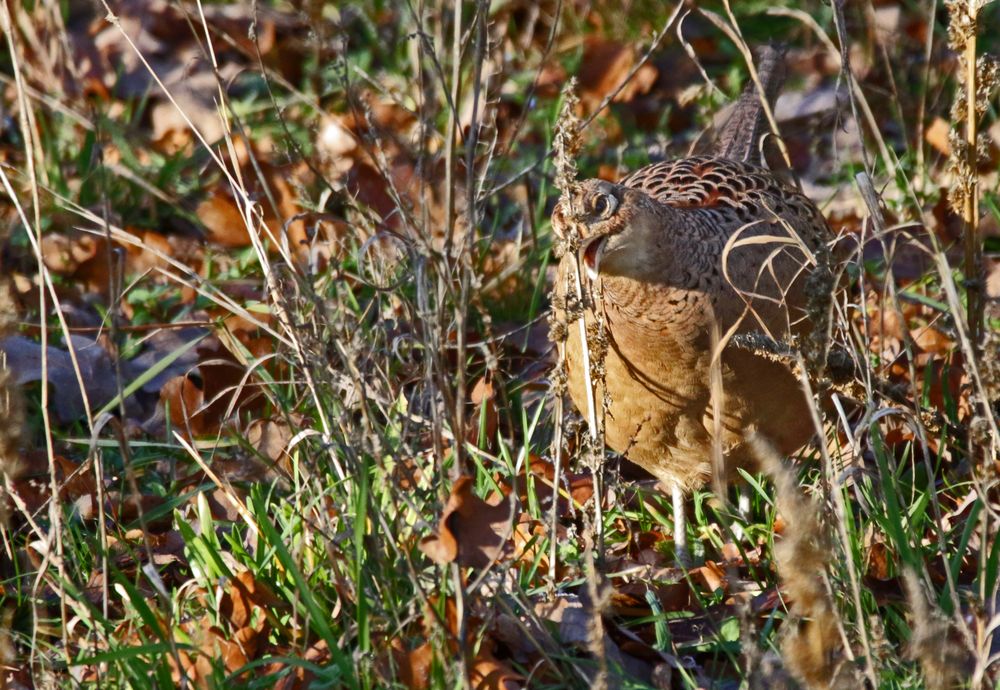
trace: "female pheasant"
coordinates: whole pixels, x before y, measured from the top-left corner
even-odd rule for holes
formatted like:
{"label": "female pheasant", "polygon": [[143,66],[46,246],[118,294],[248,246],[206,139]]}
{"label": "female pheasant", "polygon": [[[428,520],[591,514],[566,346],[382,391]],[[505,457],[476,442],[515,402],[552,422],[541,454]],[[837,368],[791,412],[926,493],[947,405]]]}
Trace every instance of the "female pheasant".
{"label": "female pheasant", "polygon": [[[594,179],[574,185],[556,206],[552,218],[553,231],[563,239],[576,234],[580,250],[563,254],[558,269],[554,303],[557,320],[565,320],[576,295],[577,265],[587,274],[607,338],[602,384],[597,376],[595,401],[610,400],[605,419],[605,443],[661,480],[674,494],[676,549],[684,554],[683,495],[711,478],[713,450],[721,446],[726,470],[753,464],[747,438],[754,431],[770,440],[780,452],[791,453],[808,441],[814,431],[804,394],[794,373],[778,358],[734,344],[733,339],[763,333],[770,341],[789,342],[820,328],[806,288],[811,276],[824,268],[831,233],[821,213],[807,197],[760,166],[759,143],[765,128],[760,98],[751,83],[719,137],[716,154],[651,164],[615,183]],[[566,353],[570,395],[577,408],[586,413],[589,403],[580,330],[569,323]],[[781,53],[766,48],[758,70],[767,97],[773,101],[782,83]],[[713,331],[722,342],[713,386]],[[587,326],[595,321],[593,312],[586,312]],[[716,422],[712,409],[722,410]]]}

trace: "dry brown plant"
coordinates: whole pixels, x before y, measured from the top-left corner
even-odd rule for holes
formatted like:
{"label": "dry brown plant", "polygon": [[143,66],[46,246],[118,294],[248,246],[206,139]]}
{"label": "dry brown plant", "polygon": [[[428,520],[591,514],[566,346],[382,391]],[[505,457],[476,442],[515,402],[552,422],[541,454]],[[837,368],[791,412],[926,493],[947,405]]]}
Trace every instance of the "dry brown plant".
{"label": "dry brown plant", "polygon": [[778,455],[765,440],[755,438],[754,447],[763,468],[775,484],[777,512],[784,517],[786,527],[781,539],[774,547],[776,566],[789,601],[789,618],[785,625],[781,643],[782,658],[790,673],[808,688],[857,688],[862,682],[856,669],[839,614],[826,582],[825,574],[834,557],[832,544],[822,520],[818,506],[802,494],[795,474],[785,466]]}
{"label": "dry brown plant", "polygon": [[909,656],[919,663],[928,690],[946,690],[960,686],[962,679],[969,676],[969,655],[962,645],[957,642],[952,625],[929,601],[916,573],[909,569],[904,572],[903,580],[907,600],[912,618],[912,634],[908,651]]}
{"label": "dry brown plant", "polygon": [[949,199],[955,211],[961,215],[964,225],[963,242],[964,250],[963,269],[969,282],[967,317],[970,338],[977,346],[985,328],[983,323],[985,299],[980,221],[978,168],[980,161],[988,156],[987,142],[978,132],[979,122],[986,112],[989,101],[989,94],[997,88],[1000,78],[996,59],[984,54],[977,58],[977,32],[979,28],[979,13],[987,4],[986,0],[946,0],[945,5],[949,11],[948,38],[950,46],[958,55],[958,78],[962,88],[957,89],[951,112],[953,125],[949,139],[951,151],[950,163],[953,175]]}
{"label": "dry brown plant", "polygon": [[[16,470],[18,449],[24,420],[23,409],[20,391],[14,384],[13,377],[6,364],[4,356],[0,353],[0,429],[0,474],[9,475]],[[16,309],[6,282],[0,282],[0,340],[10,334],[15,323]],[[0,502],[0,511],[4,510],[7,502]],[[0,520],[6,520],[6,514],[0,513]]]}

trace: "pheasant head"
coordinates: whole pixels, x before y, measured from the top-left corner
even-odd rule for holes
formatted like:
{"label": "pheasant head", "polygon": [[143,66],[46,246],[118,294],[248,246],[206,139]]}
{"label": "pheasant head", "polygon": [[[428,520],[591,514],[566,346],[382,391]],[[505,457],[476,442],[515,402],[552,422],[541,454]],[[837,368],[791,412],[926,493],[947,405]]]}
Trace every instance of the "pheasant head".
{"label": "pheasant head", "polygon": [[655,200],[640,190],[598,179],[591,179],[575,185],[557,204],[552,217],[553,232],[561,239],[569,242],[569,248],[577,250],[580,264],[593,281],[600,275],[648,279],[669,270],[668,234],[663,230],[677,225],[677,210]]}

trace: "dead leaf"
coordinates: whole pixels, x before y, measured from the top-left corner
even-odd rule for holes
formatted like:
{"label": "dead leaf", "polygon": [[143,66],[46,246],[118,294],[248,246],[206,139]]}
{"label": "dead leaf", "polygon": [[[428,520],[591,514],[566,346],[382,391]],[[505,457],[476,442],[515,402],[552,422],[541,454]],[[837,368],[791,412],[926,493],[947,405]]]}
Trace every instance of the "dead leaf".
{"label": "dead leaf", "polygon": [[390,644],[391,653],[395,664],[395,673],[389,673],[388,664],[383,664],[383,675],[401,683],[410,690],[424,690],[430,686],[430,671],[434,656],[431,644],[426,642],[411,650],[398,638],[394,638]]}
{"label": "dead leaf", "polygon": [[567,74],[563,66],[554,60],[545,63],[538,75],[536,79],[535,86],[536,92],[540,98],[552,98],[557,96],[567,79]]}
{"label": "dead leaf", "polygon": [[575,595],[557,596],[553,601],[540,601],[535,606],[535,611],[539,618],[558,624],[558,638],[563,644],[584,647],[589,644],[591,624],[591,615],[585,608],[583,603],[579,597]]}
{"label": "dead leaf", "polygon": [[547,570],[549,561],[547,553],[542,547],[544,539],[548,532],[547,526],[543,523],[533,519],[526,513],[522,513],[517,520],[513,534],[513,541],[515,548],[515,557],[518,561],[531,565],[537,564],[540,571]]}
{"label": "dead leaf", "polygon": [[476,381],[470,394],[470,400],[476,407],[474,415],[470,419],[470,423],[467,432],[467,440],[477,446],[481,435],[487,447],[490,446],[497,433],[499,422],[499,413],[496,400],[496,393],[492,377],[488,375],[485,377],[481,377]]}
{"label": "dead leaf", "polygon": [[338,178],[353,166],[355,153],[358,147],[357,139],[347,126],[341,123],[340,117],[332,116],[324,119],[320,127],[316,142],[316,149],[321,159],[331,173],[331,177]]}
{"label": "dead leaf", "polygon": [[[98,342],[79,335],[72,335],[71,340],[81,372],[81,377],[92,413],[117,395],[116,372],[111,355]],[[60,423],[67,423],[80,419],[85,413],[83,394],[68,350],[49,345],[44,352],[47,363],[48,382],[54,393],[50,398],[50,403]],[[0,340],[0,352],[6,357],[7,367],[13,374],[16,385],[23,385],[41,380],[43,351],[40,343],[20,335]]]}
{"label": "dead leaf", "polygon": [[951,147],[949,137],[951,130],[951,126],[947,121],[940,117],[936,117],[932,123],[926,128],[924,137],[927,143],[944,156],[950,156],[951,152]]}
{"label": "dead leaf", "polygon": [[[174,152],[193,143],[190,129],[193,125],[211,145],[226,132],[217,105],[220,87],[234,89],[233,82],[248,65],[256,65],[258,50],[269,68],[278,70],[294,82],[301,71],[304,42],[296,38],[305,34],[305,24],[297,15],[268,8],[250,8],[233,4],[208,5],[200,10],[213,35],[215,68],[205,57],[200,36],[191,24],[185,9],[162,0],[126,0],[115,5],[115,24],[98,19],[88,32],[85,21],[69,33],[75,52],[81,56],[80,71],[91,92],[129,98],[150,98],[149,114],[153,140],[168,152]],[[153,80],[150,68],[172,97],[176,107]],[[137,57],[136,51],[142,54],[145,64]]]}
{"label": "dead leaf", "polygon": [[[232,640],[217,626],[212,625],[207,615],[196,621],[187,621],[179,625],[190,638],[193,650],[179,650],[176,658],[171,655],[166,656],[173,671],[174,680],[179,683],[181,679],[181,668],[190,681],[197,687],[212,687],[213,666],[220,661],[225,672],[232,673],[242,668],[255,656],[258,645],[258,633],[251,629],[240,629]],[[177,658],[180,661],[180,670],[177,666]]]}
{"label": "dead leaf", "polygon": [[952,350],[954,346],[954,342],[940,330],[931,326],[923,326],[911,330],[911,336],[916,344],[925,352],[936,354],[943,354]]}
{"label": "dead leaf", "polygon": [[689,571],[691,576],[696,582],[701,581],[709,591],[713,592],[728,587],[728,578],[724,569],[716,563],[712,561],[706,561],[705,565]]}
{"label": "dead leaf", "polygon": [[[283,675],[275,686],[275,690],[308,690],[315,677],[314,673],[300,665],[294,664],[290,673]],[[304,656],[305,660],[321,666],[326,665],[331,657],[326,641],[320,640],[308,648]],[[288,666],[283,661],[265,667],[266,673],[275,674]]]}
{"label": "dead leaf", "polygon": [[198,204],[195,212],[199,220],[206,230],[209,241],[221,246],[231,248],[241,248],[251,245],[251,240],[243,216],[237,207],[236,203],[228,192],[219,187],[209,193],[207,197]]}
{"label": "dead leaf", "polygon": [[195,380],[187,376],[177,376],[166,383],[161,390],[160,400],[173,428],[185,431],[195,436],[205,433],[205,427],[202,423],[203,417],[198,416],[204,397],[204,393]]}
{"label": "dead leaf", "polygon": [[[49,456],[45,450],[31,450],[22,453],[15,461],[4,467],[12,481],[13,492],[26,506],[31,513],[42,508],[51,495],[49,471]],[[82,508],[86,508],[86,499],[91,502],[96,501],[96,483],[92,469],[82,468],[80,464],[61,455],[55,453],[52,457],[55,476],[59,489],[60,500],[68,502],[79,502]],[[4,496],[4,503],[10,510],[14,507],[8,497]]]}
{"label": "dead leaf", "polygon": [[602,101],[621,87],[620,91],[614,97],[615,102],[628,103],[638,95],[648,93],[658,75],[658,70],[651,64],[647,62],[622,86],[637,61],[635,49],[630,45],[595,37],[588,37],[584,45],[584,54],[578,74],[580,86],[581,100],[587,112],[593,112]]}
{"label": "dead leaf", "polygon": [[286,451],[293,435],[293,430],[287,421],[282,419],[254,419],[245,432],[246,441],[265,458],[284,467],[289,467],[290,460]]}
{"label": "dead leaf", "polygon": [[503,499],[497,504],[488,503],[473,493],[473,479],[464,475],[454,484],[440,521],[437,534],[423,538],[420,549],[436,563],[443,564],[456,561],[463,567],[484,568],[500,557],[509,546],[511,533],[511,503]]}
{"label": "dead leaf", "polygon": [[[586,505],[593,495],[593,480],[589,470],[578,474],[565,471],[560,480],[557,514],[562,517],[574,514],[578,508]],[[553,486],[555,482],[554,464],[536,455],[531,455],[529,459],[529,470],[534,479],[533,483],[535,495],[544,509],[549,510],[554,492]],[[521,485],[521,504],[526,504],[528,500],[527,487]],[[564,494],[568,488],[569,498]]]}
{"label": "dead leaf", "polygon": [[254,379],[245,377],[245,369],[217,337],[207,337],[195,347],[198,364],[195,371],[174,378],[163,384],[155,414],[142,424],[142,429],[151,434],[162,433],[168,420],[176,430],[196,436],[216,432],[228,420],[227,413],[237,416],[244,414],[256,415],[263,407],[263,400],[253,383]]}
{"label": "dead leaf", "polygon": [[495,644],[490,640],[486,640],[481,647],[479,653],[473,663],[469,678],[476,690],[518,690],[524,686],[525,678],[514,670],[508,665],[498,659],[494,655]]}
{"label": "dead leaf", "polygon": [[110,513],[119,524],[125,525],[131,523],[139,524],[141,514],[146,529],[152,532],[164,532],[171,528],[173,521],[172,510],[162,514],[154,518],[148,514],[162,506],[168,501],[168,497],[153,495],[133,495],[125,496],[115,493],[109,495]]}
{"label": "dead leaf", "polygon": [[254,609],[260,610],[261,614],[252,629],[261,632],[266,621],[263,611],[282,611],[288,607],[265,583],[257,581],[249,571],[242,571],[230,580],[228,589],[219,602],[219,613],[223,620],[227,620],[235,630],[248,628],[251,624]]}
{"label": "dead leaf", "polygon": [[98,238],[88,234],[80,233],[73,235],[51,232],[43,235],[41,241],[41,250],[43,261],[49,270],[60,275],[72,275],[81,265],[94,257],[99,249]]}
{"label": "dead leaf", "polygon": [[881,541],[874,541],[869,545],[867,557],[866,577],[884,581],[889,579],[890,575],[889,571],[891,560],[891,555],[885,543]]}
{"label": "dead leaf", "polygon": [[161,362],[169,355],[184,350],[181,354],[155,376],[148,379],[142,386],[142,391],[157,395],[168,381],[194,369],[198,361],[197,348],[189,347],[190,343],[206,336],[209,330],[200,328],[163,328],[153,332],[144,340],[141,352],[127,363],[130,374],[130,380],[137,378]]}
{"label": "dead leaf", "polygon": [[259,199],[259,214],[251,213],[249,229],[243,213],[243,201],[234,197],[233,192],[228,184],[219,182],[198,205],[195,212],[210,241],[225,247],[239,248],[251,245],[250,227],[271,252],[286,243],[293,255],[300,255],[306,250],[305,243],[306,238],[305,225],[302,220],[289,221],[300,213],[301,209],[289,180],[294,169],[272,163],[267,151],[260,145],[249,145],[244,138],[234,137],[233,149],[241,170],[241,177],[250,199]]}

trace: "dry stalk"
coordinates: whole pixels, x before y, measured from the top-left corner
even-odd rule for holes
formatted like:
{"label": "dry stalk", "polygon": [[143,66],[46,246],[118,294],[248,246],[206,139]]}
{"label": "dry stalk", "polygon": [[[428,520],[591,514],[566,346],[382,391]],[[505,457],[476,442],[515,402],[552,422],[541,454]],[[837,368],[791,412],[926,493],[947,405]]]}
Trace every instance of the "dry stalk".
{"label": "dry stalk", "polygon": [[[577,174],[576,157],[581,145],[581,132],[582,124],[576,113],[579,102],[575,94],[576,81],[572,78],[563,91],[564,104],[557,123],[554,141],[556,175],[555,184],[561,191],[563,201],[568,202],[576,183]],[[584,281],[577,260],[574,264],[573,286],[577,300],[583,307],[573,316],[581,341],[585,386],[588,396],[586,413],[591,443],[596,444],[599,436],[597,408],[587,331]],[[580,238],[575,228],[570,227],[566,237],[558,242],[554,252],[559,258],[567,254],[575,255],[579,246]],[[560,361],[565,368],[565,341],[568,336],[569,323],[559,330]],[[553,291],[552,300],[558,299]]]}
{"label": "dry stalk", "polygon": [[[827,445],[821,443],[819,447],[828,491],[832,498],[835,511],[837,532],[840,540],[851,590],[852,601],[857,619],[859,635],[865,654],[865,675],[874,688],[878,685],[872,661],[874,657],[861,599],[861,591],[853,556],[850,536],[847,527],[847,509],[842,489],[839,485]],[[809,379],[805,362],[800,360],[799,367],[801,384],[810,401],[816,399]],[[818,404],[810,404],[809,410],[818,434],[823,437],[823,428]],[[845,643],[845,654],[852,659],[851,647]]]}
{"label": "dry stalk", "polygon": [[[979,409],[969,425],[968,454],[973,470],[973,484],[984,508],[980,520],[980,537],[986,544],[1000,517],[991,505],[990,497],[995,490],[995,459],[1000,453],[1000,432],[990,390],[989,371],[996,353],[985,346],[985,303],[982,253],[983,241],[979,226],[979,163],[984,157],[987,143],[978,136],[978,122],[986,112],[990,95],[1000,84],[1000,64],[987,56],[977,57],[976,37],[980,10],[987,4],[986,0],[945,0],[949,14],[948,37],[951,48],[958,54],[960,82],[952,107],[951,119],[955,126],[950,133],[952,181],[948,199],[963,221],[963,270],[966,290],[965,325],[961,321],[962,307],[943,254],[938,251],[936,260],[968,369],[973,381]],[[972,634],[965,625],[958,628],[976,653],[975,666],[971,681],[972,688],[983,686],[997,627],[980,625],[975,626],[975,641],[969,640]],[[924,656],[915,645],[914,651],[923,666],[929,684],[933,681],[943,688],[950,679],[947,675],[946,651]],[[981,558],[979,565],[979,602],[989,611],[994,610],[998,584],[988,585],[987,558]],[[914,637],[919,635],[921,622],[915,621]],[[958,122],[964,123],[963,132],[959,134]],[[922,604],[919,594],[910,598]]]}
{"label": "dry stalk", "polygon": [[[801,494],[795,474],[784,465],[775,450],[763,439],[754,437],[751,443],[764,471],[770,476],[775,486],[777,512],[785,517],[786,530],[774,549],[776,564],[787,594],[791,600],[789,607],[790,618],[785,624],[781,646],[783,661],[791,673],[809,688],[855,688],[863,683],[853,664],[853,656],[832,597],[826,585],[824,575],[834,557],[831,544],[816,505]],[[869,662],[867,676],[873,687],[878,687]]]}
{"label": "dry stalk", "polygon": [[[51,281],[40,251],[42,229],[38,171],[45,169],[41,143],[36,134],[33,111],[25,90],[17,38],[12,23],[8,3],[4,0],[0,9],[0,24],[10,53],[17,91],[19,125],[24,137],[24,150],[33,214],[30,223],[17,200],[17,196],[6,175],[0,170],[5,191],[15,204],[25,231],[35,251],[39,273],[46,277],[38,287],[39,312],[44,315],[47,311],[47,282]],[[46,566],[53,553],[58,576],[54,589],[58,594],[61,625],[61,640],[65,663],[71,663],[68,632],[69,620],[65,584],[68,580],[65,565],[65,551],[63,539],[64,520],[59,500],[59,482],[57,478],[53,434],[49,409],[48,363],[47,348],[49,335],[46,319],[41,318],[41,409],[48,463],[50,500],[48,506],[50,522],[47,529],[37,532],[45,552],[44,559]],[[43,582],[47,574],[45,567],[40,567],[32,588],[33,618],[31,654],[29,663],[33,668],[37,662],[36,652],[40,621],[44,615],[37,607]]]}
{"label": "dry stalk", "polygon": [[[17,470],[19,445],[24,422],[24,409],[19,388],[15,385],[6,364],[6,357],[0,352],[0,417],[3,421],[0,425],[0,477],[12,477]],[[16,308],[6,282],[0,282],[0,340],[10,334],[15,323]],[[14,547],[6,538],[7,534],[5,529],[9,523],[8,506],[6,501],[0,501],[0,531],[4,535],[3,547],[8,563],[15,563]],[[4,658],[0,649],[0,662],[8,662],[14,660]]]}
{"label": "dry stalk", "polygon": [[909,643],[908,655],[919,663],[928,690],[948,690],[959,686],[962,679],[968,677],[969,654],[955,639],[954,630],[942,614],[929,602],[917,574],[908,568],[903,575],[906,597],[912,618],[912,636]]}
{"label": "dry stalk", "polygon": [[[594,555],[595,547],[599,561],[603,552],[603,517],[602,512],[603,482],[605,394],[601,396],[601,404],[598,408],[598,390],[603,391],[603,349],[593,341],[603,334],[602,311],[599,306],[599,288],[595,292],[580,265],[579,252],[580,238],[576,227],[570,227],[555,249],[556,255],[562,258],[569,254],[573,267],[572,286],[577,303],[572,315],[564,303],[562,313],[576,321],[581,345],[583,370],[587,397],[587,417],[589,434],[585,460],[592,472],[594,487],[594,521],[589,525],[585,556],[588,593],[591,599],[591,628],[589,632],[589,646],[598,663],[598,672],[591,682],[591,687],[607,688],[608,669],[602,613],[603,590]],[[576,157],[581,145],[580,135],[583,125],[576,113],[579,103],[575,93],[576,81],[572,78],[563,91],[564,104],[557,123],[553,149],[555,153],[556,185],[561,191],[563,201],[568,203],[576,185],[577,172]],[[570,325],[556,322],[550,336],[556,342],[559,360],[557,396],[562,399],[568,375],[566,360],[566,346]],[[553,497],[551,539],[555,539],[557,491]],[[556,421],[561,430],[555,435],[557,443],[562,444],[562,415]],[[588,314],[593,317],[597,333],[591,333],[587,323]],[[557,285],[550,296],[550,301],[555,305],[559,301]],[[556,466],[556,480],[558,484],[561,467]],[[556,448],[556,457],[561,460],[561,448]],[[562,411],[561,403],[556,405],[558,413]]]}
{"label": "dry stalk", "polygon": [[[722,352],[724,346],[718,320],[712,319],[711,338],[712,356],[709,369],[710,399],[712,410],[712,486],[718,500],[727,508],[729,507],[728,496],[726,489],[726,480],[724,452],[722,444],[723,424],[723,412],[725,408],[725,395],[723,379]],[[723,518],[727,531],[731,534],[728,515]]]}
{"label": "dry stalk", "polygon": [[[945,0],[945,5],[949,13],[948,36],[950,47],[958,54],[960,83],[963,88],[958,89],[952,107],[952,120],[956,126],[950,134],[951,153],[950,162],[954,175],[950,195],[951,204],[963,219],[963,267],[966,281],[967,299],[966,319],[970,340],[978,348],[983,326],[982,240],[979,229],[979,211],[978,164],[979,159],[978,120],[984,114],[988,101],[979,95],[980,68],[976,58],[978,19],[979,10],[986,4],[984,0]],[[965,129],[960,137],[957,130],[958,123],[963,123]]]}

